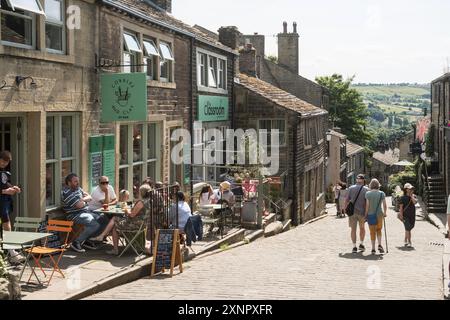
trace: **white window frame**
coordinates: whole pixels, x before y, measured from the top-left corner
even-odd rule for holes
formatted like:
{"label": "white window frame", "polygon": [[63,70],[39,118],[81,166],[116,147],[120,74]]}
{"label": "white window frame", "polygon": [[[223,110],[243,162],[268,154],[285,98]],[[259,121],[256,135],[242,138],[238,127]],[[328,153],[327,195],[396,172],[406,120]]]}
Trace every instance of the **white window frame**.
{"label": "white window frame", "polygon": [[[143,41],[143,45],[144,53],[143,57],[144,61],[144,65],[143,70],[146,74],[147,79],[150,80],[157,80],[158,78],[158,71],[157,69],[159,64],[157,59],[161,58],[155,42],[154,40],[146,38],[144,38]],[[148,75],[148,66],[147,59],[151,59],[152,63],[151,67],[153,71],[153,75]],[[150,52],[153,47],[154,52]],[[146,44],[146,42],[150,47],[149,49]]]}
{"label": "white window frame", "polygon": [[16,47],[26,49],[35,49],[36,47],[36,35],[37,31],[36,22],[36,14],[33,13],[29,11],[24,10],[26,14],[17,13],[7,0],[6,0],[10,6],[13,11],[10,11],[3,9],[0,6],[0,22],[1,20],[2,15],[8,15],[15,16],[21,18],[25,20],[30,20],[31,22],[31,45],[27,45],[8,41],[2,40],[1,39],[1,28],[0,31],[0,44],[8,46]]}
{"label": "white window frame", "polygon": [[[280,143],[279,147],[285,147],[287,144],[287,123],[286,119],[282,118],[259,118],[257,123],[258,131],[262,129],[261,126],[260,122],[263,121],[270,121],[270,130],[277,129],[280,131],[280,137],[282,132],[284,135],[284,141],[280,141],[283,143]],[[282,131],[278,128],[274,128],[274,122],[276,121],[280,121],[284,122],[284,131]],[[272,141],[270,140],[266,142],[270,143]]]}
{"label": "white window frame", "polygon": [[6,0],[6,1],[13,11],[15,11],[16,7],[20,10],[22,10],[30,12],[35,14],[39,14],[45,16],[45,13],[39,0],[27,0],[30,4],[30,1],[34,1],[35,5],[36,3],[37,9],[28,7],[24,7],[20,4],[14,3],[17,1],[15,0]]}
{"label": "white window frame", "polygon": [[[127,133],[127,164],[119,164],[119,174],[117,182],[118,187],[120,183],[120,170],[127,170],[127,180],[125,184],[127,190],[133,190],[133,168],[136,166],[142,166],[140,181],[141,182],[148,176],[147,167],[149,163],[155,163],[156,169],[156,176],[151,178],[153,178],[155,182],[161,179],[161,173],[159,169],[161,168],[161,158],[162,154],[161,145],[161,123],[157,122],[138,122],[134,123],[127,123],[119,124],[119,133],[122,126],[126,127]],[[142,159],[138,161],[134,161],[133,156],[133,125],[143,125],[142,136]],[[148,127],[151,125],[156,125],[156,132],[157,134],[155,138],[156,158],[149,158],[147,147],[148,143]],[[130,200],[136,200],[134,197],[133,192],[130,192]],[[120,138],[120,133],[119,136],[119,143],[121,143]]]}
{"label": "white window frame", "polygon": [[[197,84],[198,90],[204,92],[224,94],[228,94],[227,76],[228,64],[228,60],[226,56],[220,55],[201,48],[197,48],[196,56],[197,58]],[[221,59],[225,62],[224,79],[224,84],[225,88],[219,88],[218,85],[219,84],[218,77],[218,66]],[[216,58],[216,64],[215,68],[216,82],[214,87],[209,80],[210,76],[210,57]],[[206,72],[206,83],[202,85],[200,76],[201,70],[201,63],[200,54],[206,55],[206,64],[205,68]]]}
{"label": "white window frame", "polygon": [[[79,172],[80,160],[80,115],[77,113],[56,113],[48,112],[46,118],[53,117],[55,118],[53,145],[54,144],[54,159],[47,159],[47,154],[45,165],[50,164],[54,164],[55,166],[54,178],[53,185],[55,203],[46,207],[46,210],[49,211],[61,207],[61,196],[62,186],[60,182],[62,182],[64,177],[62,177],[62,162],[67,161],[72,161],[73,164],[72,169],[73,172]],[[62,158],[62,145],[61,141],[62,135],[62,117],[72,117],[72,148],[73,153],[71,157]]]}
{"label": "white window frame", "polygon": [[[216,57],[212,56],[208,56],[208,86],[211,88],[218,88],[218,60]],[[215,62],[215,63],[213,62],[214,60]]]}
{"label": "white window frame", "polygon": [[[227,61],[219,58],[218,60],[217,58],[217,86],[220,90],[221,89],[225,90],[227,86],[226,80],[227,78],[226,69]],[[223,66],[222,64],[223,62]]]}
{"label": "white window frame", "polygon": [[[165,82],[169,83],[174,82],[173,79],[173,75],[174,61],[175,61],[172,48],[172,44],[164,41],[158,41],[158,46],[160,54],[159,65],[159,81],[161,82]],[[164,64],[167,64],[167,76],[169,77],[163,77],[161,71]],[[163,47],[167,49],[168,51],[168,55],[165,55],[164,52]]]}
{"label": "white window frame", "polygon": [[58,21],[51,18],[46,17],[45,22],[45,28],[44,35],[45,37],[46,28],[47,24],[62,28],[62,50],[58,50],[49,48],[48,49],[46,45],[46,50],[51,53],[64,54],[65,54],[66,50],[66,44],[67,40],[66,40],[65,13],[65,0],[53,0],[61,3],[61,21]]}

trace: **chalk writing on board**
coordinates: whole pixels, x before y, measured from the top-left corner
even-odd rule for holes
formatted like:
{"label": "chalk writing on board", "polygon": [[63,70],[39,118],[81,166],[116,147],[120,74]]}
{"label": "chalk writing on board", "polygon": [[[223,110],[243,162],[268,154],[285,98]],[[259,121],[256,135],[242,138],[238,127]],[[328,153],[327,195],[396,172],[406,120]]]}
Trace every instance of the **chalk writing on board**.
{"label": "chalk writing on board", "polygon": [[174,230],[159,230],[159,235],[157,241],[157,248],[155,260],[155,274],[165,269],[171,269],[171,264],[173,252]]}

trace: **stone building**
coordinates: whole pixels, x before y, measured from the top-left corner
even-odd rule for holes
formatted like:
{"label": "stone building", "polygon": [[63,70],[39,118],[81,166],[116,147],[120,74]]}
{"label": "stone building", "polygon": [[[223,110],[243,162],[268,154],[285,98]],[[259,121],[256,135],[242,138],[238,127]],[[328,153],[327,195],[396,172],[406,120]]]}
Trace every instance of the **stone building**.
{"label": "stone building", "polygon": [[347,136],[335,130],[327,130],[327,155],[326,176],[325,181],[327,189],[328,190],[338,182],[341,181],[345,182],[347,179]]}
{"label": "stone building", "polygon": [[443,185],[441,191],[445,191],[445,195],[450,194],[450,73],[448,73],[434,80],[431,84],[432,98],[431,123],[434,127],[434,156],[436,172],[439,176],[439,180]]}
{"label": "stone building", "polygon": [[251,68],[256,58],[256,51],[250,44],[240,50],[240,62],[241,72],[235,85],[236,95],[236,108],[233,116],[236,128],[249,129],[265,129],[269,130],[278,129],[280,133],[279,163],[280,167],[278,176],[285,176],[282,193],[286,200],[290,198],[293,202],[292,217],[294,224],[301,224],[322,214],[325,206],[325,189],[324,180],[325,166],[324,162],[326,150],[325,135],[328,113],[324,110],[300,99],[264,81],[253,76],[256,70]]}
{"label": "stone building", "polygon": [[411,144],[412,144],[416,141],[415,137],[415,133],[416,132],[412,131],[407,133],[404,136],[399,139],[398,143],[398,147],[400,151],[400,155],[399,156],[401,160],[406,160],[412,162],[414,161],[414,156],[411,151]]}
{"label": "stone building", "polygon": [[[225,128],[231,125],[236,52],[201,31],[174,18],[170,13],[172,6],[171,0],[100,0],[42,0],[2,1],[0,11],[0,149],[9,149],[13,152],[12,181],[22,186],[24,192],[15,199],[15,214],[40,217],[60,208],[60,194],[65,176],[71,172],[79,173],[82,187],[87,191],[93,188],[97,175],[108,174],[116,189],[136,190],[141,181],[148,176],[168,183],[178,181],[188,187],[193,171],[188,165],[175,165],[170,160],[170,147],[180,142],[171,140],[172,132],[179,127],[194,132],[194,122],[201,120],[200,132],[206,127]],[[117,104],[128,102],[145,91],[148,99],[121,111],[122,119],[113,119],[116,105],[108,105],[108,97],[115,97]],[[200,114],[204,110],[202,103],[221,110],[220,115]],[[137,84],[124,79],[135,73],[143,80]],[[109,88],[103,80],[110,76],[118,76]],[[139,118],[125,118],[125,111],[130,113],[139,111]],[[183,156],[191,152],[190,142],[186,141]],[[74,27],[68,27],[67,19],[75,20]],[[202,175],[209,168],[201,166]],[[136,92],[135,85],[145,89]]]}
{"label": "stone building", "polygon": [[327,89],[312,81],[305,78],[300,75],[301,71],[299,67],[300,57],[299,36],[296,23],[294,21],[292,32],[288,32],[288,26],[286,22],[283,23],[283,31],[277,35],[278,45],[278,62],[270,61],[265,55],[265,36],[257,33],[250,35],[242,35],[240,41],[241,46],[251,43],[256,51],[256,76],[261,79],[292,94],[300,99],[312,104],[328,110],[329,104],[329,95]]}
{"label": "stone building", "polygon": [[389,176],[398,173],[403,169],[400,167],[395,165],[395,163],[399,162],[399,148],[394,150],[389,150],[385,152],[375,152],[371,159],[372,165],[369,171],[369,179],[375,178],[378,179],[382,186],[382,189],[387,192],[387,189],[389,181]]}
{"label": "stone building", "polygon": [[346,149],[347,165],[347,176],[346,181],[348,185],[352,185],[356,183],[356,177],[360,174],[366,174],[365,165],[365,157],[364,148],[354,143],[347,139]]}

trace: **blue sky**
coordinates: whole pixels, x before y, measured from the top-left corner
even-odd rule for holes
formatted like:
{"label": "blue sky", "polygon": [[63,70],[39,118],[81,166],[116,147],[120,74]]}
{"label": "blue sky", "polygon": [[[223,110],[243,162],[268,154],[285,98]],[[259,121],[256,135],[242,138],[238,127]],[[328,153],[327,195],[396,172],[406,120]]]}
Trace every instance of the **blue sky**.
{"label": "blue sky", "polygon": [[198,24],[216,32],[222,26],[236,25],[243,34],[251,34],[255,32],[266,35],[266,55],[277,54],[277,43],[275,35],[282,31],[282,21],[288,21],[288,30],[292,32],[292,22],[297,21],[300,37],[300,74],[313,80],[316,76],[340,73],[347,77],[355,75],[355,82],[368,82],[387,83],[410,82],[427,83],[441,75],[450,57],[450,0],[393,0],[282,0],[272,1],[250,0],[173,0],[173,15],[191,25]]}

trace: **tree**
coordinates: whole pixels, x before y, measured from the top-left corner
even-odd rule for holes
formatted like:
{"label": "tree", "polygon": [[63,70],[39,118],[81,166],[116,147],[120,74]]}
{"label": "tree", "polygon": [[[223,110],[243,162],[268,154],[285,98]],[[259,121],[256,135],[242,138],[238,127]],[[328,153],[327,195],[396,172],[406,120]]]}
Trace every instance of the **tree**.
{"label": "tree", "polygon": [[388,119],[388,128],[392,128],[393,124],[393,116],[389,116]]}
{"label": "tree", "polygon": [[363,102],[363,97],[357,90],[350,87],[354,78],[344,80],[342,75],[334,74],[331,76],[321,77],[317,77],[316,81],[321,85],[328,89],[330,94],[330,106],[329,113],[330,119],[337,127],[341,128],[343,134],[347,135],[348,139],[362,146],[366,146],[371,138],[369,131],[364,129],[368,123],[368,111],[367,107]]}
{"label": "tree", "polygon": [[268,60],[272,62],[277,64],[278,62],[278,57],[274,55],[269,55],[267,58]]}

